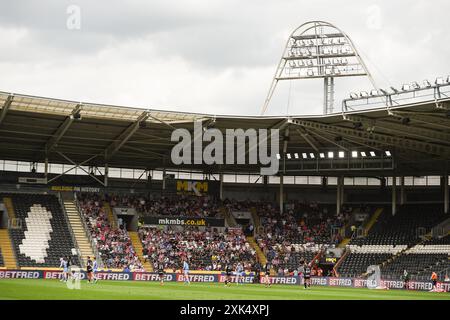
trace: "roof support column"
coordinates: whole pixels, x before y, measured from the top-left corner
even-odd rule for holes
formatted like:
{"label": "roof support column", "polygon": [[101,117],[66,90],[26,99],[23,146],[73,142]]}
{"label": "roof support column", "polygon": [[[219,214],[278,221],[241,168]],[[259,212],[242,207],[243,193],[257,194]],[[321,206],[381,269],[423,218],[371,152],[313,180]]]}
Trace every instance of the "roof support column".
{"label": "roof support column", "polygon": [[341,196],[343,180],[341,176],[339,176],[338,178],[337,176],[336,194],[336,213],[339,214],[341,213],[341,209],[342,203],[341,204],[342,196]]}
{"label": "roof support column", "polygon": [[405,184],[405,178],[406,177],[402,176],[400,178],[400,205],[406,204],[405,203],[405,187],[404,182]]}
{"label": "roof support column", "polygon": [[162,186],[162,190],[165,190],[166,188],[166,170],[164,167],[163,171],[163,175]]}
{"label": "roof support column", "polygon": [[444,192],[444,213],[448,214],[450,212],[449,209],[449,185],[448,181],[449,177],[447,173],[446,175],[442,177],[443,188]]}
{"label": "roof support column", "polygon": [[109,170],[108,163],[105,163],[104,181],[104,186],[107,187],[108,187],[108,178]]}
{"label": "roof support column", "polygon": [[283,174],[281,174],[280,177],[280,182],[279,199],[279,209],[281,214],[283,214],[284,208],[284,189],[283,191],[284,183]]}
{"label": "roof support column", "polygon": [[220,181],[220,185],[219,194],[220,200],[223,200],[223,173],[221,173],[219,177]]}
{"label": "roof support column", "polygon": [[396,184],[396,176],[393,176],[392,179],[392,215],[395,215],[397,210],[397,203]]}
{"label": "roof support column", "polygon": [[44,174],[46,179],[47,179],[48,173],[48,157],[45,158],[44,170]]}

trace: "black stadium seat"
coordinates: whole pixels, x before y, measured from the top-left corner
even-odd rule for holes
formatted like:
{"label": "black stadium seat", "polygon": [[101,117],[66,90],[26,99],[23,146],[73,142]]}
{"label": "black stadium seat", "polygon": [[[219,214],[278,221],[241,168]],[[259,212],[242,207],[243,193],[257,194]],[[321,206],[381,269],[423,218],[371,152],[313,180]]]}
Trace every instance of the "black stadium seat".
{"label": "black stadium seat", "polygon": [[[60,258],[68,256],[72,257],[72,263],[79,265],[80,262],[77,256],[72,256],[72,250],[75,246],[70,236],[70,231],[60,204],[58,200],[54,195],[32,194],[1,194],[0,197],[10,197],[12,200],[16,217],[20,219],[22,223],[22,229],[9,229],[18,263],[19,267],[59,267],[60,263]],[[25,234],[30,228],[27,224],[27,219],[32,206],[45,208],[46,210],[51,212],[50,224],[51,228],[49,235],[48,247],[43,254],[43,261],[39,261],[20,251],[20,247],[24,245]]]}

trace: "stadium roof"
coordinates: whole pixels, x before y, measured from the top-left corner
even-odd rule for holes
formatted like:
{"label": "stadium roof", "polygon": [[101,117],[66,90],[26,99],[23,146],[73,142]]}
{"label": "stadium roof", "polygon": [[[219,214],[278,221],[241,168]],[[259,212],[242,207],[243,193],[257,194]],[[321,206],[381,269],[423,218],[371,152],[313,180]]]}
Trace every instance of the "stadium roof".
{"label": "stadium roof", "polygon": [[[71,101],[0,92],[0,159],[36,162],[44,162],[46,156],[51,163],[78,164],[102,167],[106,162],[111,167],[152,169],[199,170],[212,173],[225,172],[259,173],[260,165],[223,165],[219,166],[193,165],[174,166],[170,159],[171,148],[177,143],[171,141],[171,134],[174,128],[185,128],[192,132],[194,120],[202,120],[204,126],[222,129],[243,128],[281,128],[280,148],[291,154],[315,153],[315,158],[310,163],[320,162],[318,154],[341,150],[349,154],[353,151],[374,151],[381,157],[388,149],[395,160],[393,169],[385,168],[386,173],[393,170],[398,174],[412,175],[443,174],[449,164],[450,154],[450,136],[449,97],[418,102],[405,103],[390,107],[373,108],[359,111],[351,111],[323,116],[234,116],[165,111],[142,108],[133,108]],[[308,167],[303,165],[305,159],[293,157],[282,164],[287,175],[320,174],[338,175],[339,165],[329,166],[322,170],[317,165]],[[351,175],[381,175],[357,169],[345,173]],[[337,164],[340,159],[322,161],[333,161]],[[348,163],[356,159],[346,158]]]}

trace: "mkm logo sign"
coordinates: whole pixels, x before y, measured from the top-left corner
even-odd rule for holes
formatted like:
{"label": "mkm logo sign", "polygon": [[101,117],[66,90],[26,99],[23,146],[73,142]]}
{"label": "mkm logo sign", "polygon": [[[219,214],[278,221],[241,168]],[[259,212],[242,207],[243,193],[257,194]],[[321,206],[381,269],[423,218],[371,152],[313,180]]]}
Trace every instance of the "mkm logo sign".
{"label": "mkm logo sign", "polygon": [[183,180],[178,180],[176,185],[176,189],[178,193],[179,192],[193,193],[199,196],[203,193],[208,193],[208,182]]}

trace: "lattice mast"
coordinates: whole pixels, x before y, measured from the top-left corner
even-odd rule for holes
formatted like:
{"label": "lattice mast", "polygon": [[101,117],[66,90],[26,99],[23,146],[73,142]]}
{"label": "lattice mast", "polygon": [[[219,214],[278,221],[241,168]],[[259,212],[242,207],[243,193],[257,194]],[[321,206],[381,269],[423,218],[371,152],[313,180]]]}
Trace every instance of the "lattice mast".
{"label": "lattice mast", "polygon": [[295,80],[323,78],[324,86],[324,92],[323,113],[328,114],[333,112],[335,88],[334,88],[335,78],[339,77],[362,76],[367,76],[374,87],[376,87],[372,77],[350,38],[342,31],[330,23],[321,21],[312,21],[304,24],[299,27],[290,35],[274,76],[267,96],[262,109],[262,114],[265,114],[279,80]]}

